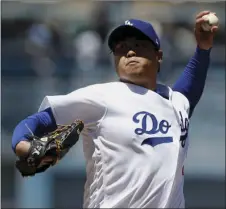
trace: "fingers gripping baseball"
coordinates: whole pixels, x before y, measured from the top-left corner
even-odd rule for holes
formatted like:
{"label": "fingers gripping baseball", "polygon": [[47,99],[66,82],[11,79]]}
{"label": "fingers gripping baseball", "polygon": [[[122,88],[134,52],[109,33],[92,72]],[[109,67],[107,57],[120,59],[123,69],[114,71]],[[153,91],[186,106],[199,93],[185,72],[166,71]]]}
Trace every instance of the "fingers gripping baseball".
{"label": "fingers gripping baseball", "polygon": [[195,35],[198,46],[202,49],[204,49],[208,50],[209,49],[213,46],[213,42],[214,36],[217,31],[219,27],[219,22],[216,13],[215,13],[208,11],[202,11],[204,12],[200,12],[196,17],[195,28]]}

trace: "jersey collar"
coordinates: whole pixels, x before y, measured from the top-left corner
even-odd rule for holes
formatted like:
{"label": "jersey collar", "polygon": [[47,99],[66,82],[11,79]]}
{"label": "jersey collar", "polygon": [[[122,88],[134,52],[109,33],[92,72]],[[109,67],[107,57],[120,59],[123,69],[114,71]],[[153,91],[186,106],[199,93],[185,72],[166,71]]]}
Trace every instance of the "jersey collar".
{"label": "jersey collar", "polygon": [[[169,88],[166,86],[162,84],[157,84],[157,88],[154,90],[152,90],[164,98],[168,100],[169,100]],[[125,83],[136,85],[136,84],[133,83],[129,81],[124,79],[120,79],[119,81]]]}

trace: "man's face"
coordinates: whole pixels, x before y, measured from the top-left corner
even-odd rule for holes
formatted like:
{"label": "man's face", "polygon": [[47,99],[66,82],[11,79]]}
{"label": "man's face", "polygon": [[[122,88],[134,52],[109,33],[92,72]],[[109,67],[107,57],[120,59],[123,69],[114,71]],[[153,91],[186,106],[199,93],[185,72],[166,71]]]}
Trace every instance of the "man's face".
{"label": "man's face", "polygon": [[134,37],[126,38],[125,40],[117,42],[114,47],[113,52],[115,60],[116,69],[118,74],[121,79],[125,79],[138,85],[151,79],[156,79],[159,66],[159,61],[162,57],[161,51],[157,51],[151,41],[147,40],[139,40]]}

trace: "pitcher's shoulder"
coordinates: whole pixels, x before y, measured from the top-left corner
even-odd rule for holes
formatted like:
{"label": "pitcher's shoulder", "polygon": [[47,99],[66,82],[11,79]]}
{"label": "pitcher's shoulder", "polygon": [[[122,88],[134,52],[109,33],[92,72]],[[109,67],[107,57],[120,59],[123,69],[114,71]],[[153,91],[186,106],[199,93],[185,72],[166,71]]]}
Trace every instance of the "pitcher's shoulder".
{"label": "pitcher's shoulder", "polygon": [[188,112],[189,112],[190,106],[190,104],[187,98],[181,93],[176,91],[172,91],[172,94],[171,99],[174,105],[177,106],[181,107],[187,111]]}
{"label": "pitcher's shoulder", "polygon": [[165,98],[167,98],[172,101],[173,105],[177,106],[178,107],[182,107],[183,109],[188,110],[190,107],[189,101],[188,100],[184,95],[179,92],[175,91],[172,90],[172,88],[166,85],[158,83],[157,86],[158,93],[164,97]]}

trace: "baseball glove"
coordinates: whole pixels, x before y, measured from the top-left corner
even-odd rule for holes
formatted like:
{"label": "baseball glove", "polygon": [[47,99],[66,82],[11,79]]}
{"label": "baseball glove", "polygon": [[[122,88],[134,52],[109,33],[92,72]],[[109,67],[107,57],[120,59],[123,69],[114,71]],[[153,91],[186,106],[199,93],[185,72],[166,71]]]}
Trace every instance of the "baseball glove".
{"label": "baseball glove", "polygon": [[[55,131],[48,134],[40,138],[34,135],[28,136],[28,140],[30,141],[31,145],[27,157],[19,158],[16,162],[16,167],[19,171],[23,177],[33,176],[37,173],[43,172],[51,166],[55,165],[59,160],[65,156],[65,155],[70,149],[78,140],[81,132],[84,127],[83,121],[77,120],[70,125],[63,125],[59,126]],[[49,157],[53,160],[48,163],[42,163],[42,160]]]}

